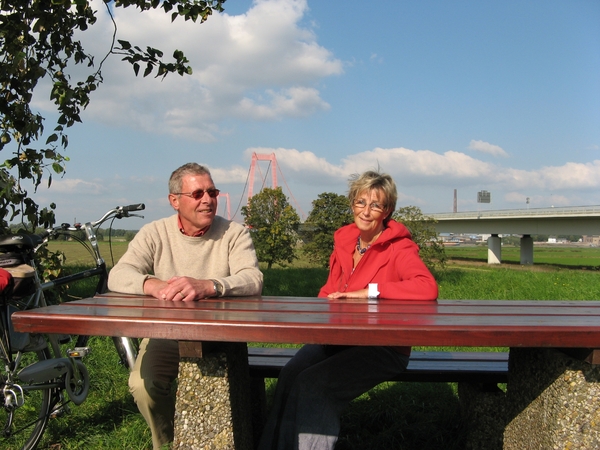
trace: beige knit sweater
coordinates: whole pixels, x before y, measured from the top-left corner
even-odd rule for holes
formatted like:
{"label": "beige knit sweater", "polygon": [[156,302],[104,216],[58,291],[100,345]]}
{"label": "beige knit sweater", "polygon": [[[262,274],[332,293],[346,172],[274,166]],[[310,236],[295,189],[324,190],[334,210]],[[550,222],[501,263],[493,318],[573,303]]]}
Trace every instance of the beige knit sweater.
{"label": "beige knit sweater", "polygon": [[152,222],[142,227],[135,237],[130,243],[126,252],[110,272],[108,286],[111,291],[143,295],[143,285],[146,279],[153,276],[162,280],[167,280],[174,276],[187,276],[199,279],[216,279],[224,286],[224,296],[237,296],[260,295],[262,290],[263,276],[259,268],[253,244],[248,230],[238,223],[216,216],[208,232],[200,237],[191,237],[183,235],[178,228],[177,215]]}

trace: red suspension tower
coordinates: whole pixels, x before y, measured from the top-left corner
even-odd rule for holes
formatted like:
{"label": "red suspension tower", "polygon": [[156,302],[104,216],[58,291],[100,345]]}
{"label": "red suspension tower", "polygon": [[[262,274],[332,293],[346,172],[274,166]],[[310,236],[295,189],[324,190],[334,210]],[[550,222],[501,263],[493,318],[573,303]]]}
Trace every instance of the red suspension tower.
{"label": "red suspension tower", "polygon": [[254,178],[257,161],[270,161],[270,167],[272,178],[272,187],[274,190],[277,186],[277,165],[276,158],[274,153],[268,154],[261,154],[253,153],[252,156],[250,171],[249,175],[248,198],[249,200],[253,195]]}
{"label": "red suspension tower", "polygon": [[227,218],[228,220],[232,220],[231,219],[230,198],[228,193],[219,193],[218,198],[223,198],[226,200],[226,204]]}

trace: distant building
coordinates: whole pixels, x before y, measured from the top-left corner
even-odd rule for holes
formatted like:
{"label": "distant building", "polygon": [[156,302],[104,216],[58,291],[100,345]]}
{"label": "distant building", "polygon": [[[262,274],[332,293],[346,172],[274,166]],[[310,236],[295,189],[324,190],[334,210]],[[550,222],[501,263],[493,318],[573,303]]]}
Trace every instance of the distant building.
{"label": "distant building", "polygon": [[479,242],[485,242],[488,236],[487,234],[485,240],[482,235],[470,234],[462,234],[444,233],[440,233],[440,237],[446,246],[450,246],[464,244],[474,244]]}
{"label": "distant building", "polygon": [[561,244],[565,244],[569,241],[565,238],[558,238],[555,236],[550,236],[547,241],[548,243]]}
{"label": "distant building", "polygon": [[585,244],[597,246],[600,245],[600,235],[591,235],[593,236],[587,235],[583,235],[582,238],[582,242]]}

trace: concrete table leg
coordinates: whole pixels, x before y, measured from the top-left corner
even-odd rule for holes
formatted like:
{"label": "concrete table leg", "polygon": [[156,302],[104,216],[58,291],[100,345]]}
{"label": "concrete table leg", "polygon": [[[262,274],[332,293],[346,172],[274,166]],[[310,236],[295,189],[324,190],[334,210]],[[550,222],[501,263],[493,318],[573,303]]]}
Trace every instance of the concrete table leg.
{"label": "concrete table leg", "polygon": [[173,449],[240,450],[253,450],[252,422],[248,368],[248,360],[246,344],[232,343],[219,343],[206,351],[206,343],[193,343],[199,346],[205,345],[198,352],[201,356],[188,356],[194,352],[186,352],[180,343],[180,359],[175,418],[175,432]]}
{"label": "concrete table leg", "polygon": [[459,384],[459,393],[467,434],[466,450],[527,450],[574,449],[587,450],[600,448],[600,365],[593,365],[555,349],[543,349],[511,348],[509,360],[509,380],[506,393],[479,390],[476,386],[463,383]]}
{"label": "concrete table leg", "polygon": [[506,399],[511,413],[504,434],[504,449],[600,449],[600,366],[590,364],[553,349],[511,349],[509,361],[510,375]]}

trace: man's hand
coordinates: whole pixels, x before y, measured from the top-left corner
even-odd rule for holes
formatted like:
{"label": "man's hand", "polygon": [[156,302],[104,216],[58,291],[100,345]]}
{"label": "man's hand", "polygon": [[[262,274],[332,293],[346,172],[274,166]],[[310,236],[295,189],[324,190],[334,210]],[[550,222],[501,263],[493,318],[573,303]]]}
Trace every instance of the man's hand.
{"label": "man's hand", "polygon": [[182,277],[176,276],[166,281],[150,278],[144,284],[144,289],[145,293],[159,299],[170,301],[193,301],[216,296],[212,280],[200,280],[189,277]]}

